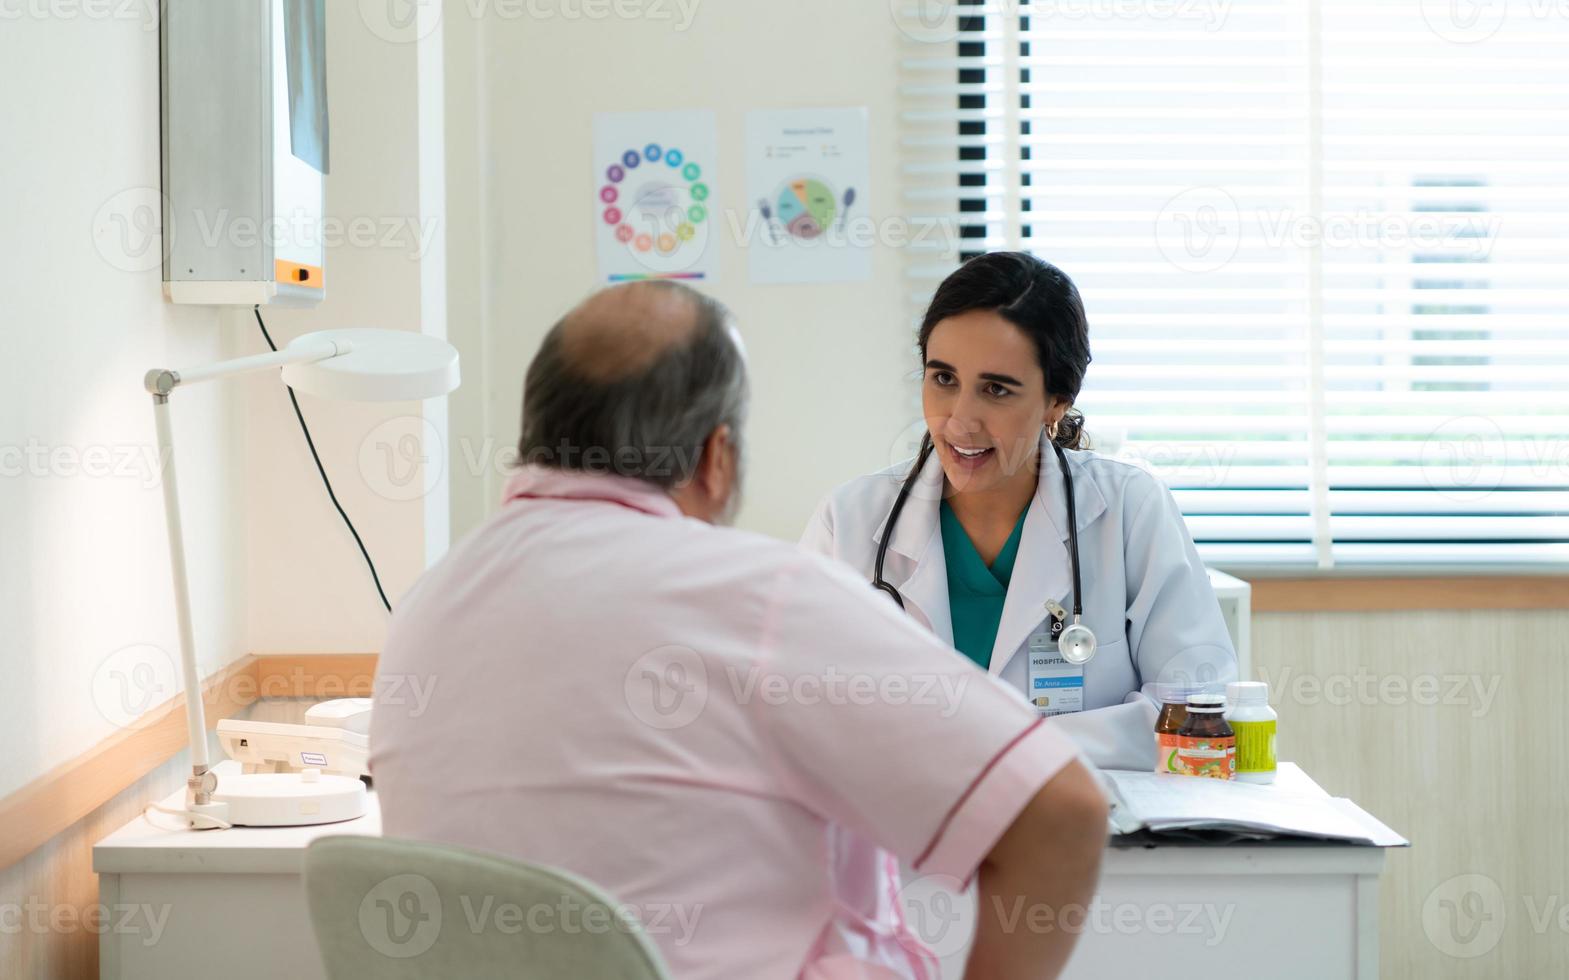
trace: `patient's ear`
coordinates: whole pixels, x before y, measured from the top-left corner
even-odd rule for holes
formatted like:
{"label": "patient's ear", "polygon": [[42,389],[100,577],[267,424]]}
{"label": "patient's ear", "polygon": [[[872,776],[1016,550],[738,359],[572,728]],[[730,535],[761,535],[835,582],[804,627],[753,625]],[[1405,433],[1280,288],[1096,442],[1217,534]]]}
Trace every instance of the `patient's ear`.
{"label": "patient's ear", "polygon": [[716,513],[725,509],[736,483],[737,456],[733,442],[733,434],[729,425],[721,424],[715,428],[706,441],[701,466],[705,476],[705,494],[713,503]]}
{"label": "patient's ear", "polygon": [[722,424],[714,429],[703,443],[699,459],[689,482],[675,490],[672,495],[685,514],[714,524],[725,510],[736,482],[736,461],[730,426]]}

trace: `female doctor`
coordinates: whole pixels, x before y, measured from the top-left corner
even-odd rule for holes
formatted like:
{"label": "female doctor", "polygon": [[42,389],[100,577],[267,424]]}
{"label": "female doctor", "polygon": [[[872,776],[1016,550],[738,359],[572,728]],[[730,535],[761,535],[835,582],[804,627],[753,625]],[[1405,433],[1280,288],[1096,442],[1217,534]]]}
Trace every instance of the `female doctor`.
{"label": "female doctor", "polygon": [[1210,686],[1236,679],[1236,656],[1205,571],[1172,496],[1160,481],[1144,469],[1090,452],[1084,445],[1082,416],[1072,409],[1090,359],[1086,315],[1074,283],[1057,268],[1026,253],[998,252],[973,258],[940,284],[921,323],[922,401],[927,430],[917,460],[841,485],[820,506],[804,535],[803,545],[847,562],[975,664],[1019,689],[1041,712],[1074,736],[1092,762],[1102,767],[1148,770],[1154,766],[1157,685]]}

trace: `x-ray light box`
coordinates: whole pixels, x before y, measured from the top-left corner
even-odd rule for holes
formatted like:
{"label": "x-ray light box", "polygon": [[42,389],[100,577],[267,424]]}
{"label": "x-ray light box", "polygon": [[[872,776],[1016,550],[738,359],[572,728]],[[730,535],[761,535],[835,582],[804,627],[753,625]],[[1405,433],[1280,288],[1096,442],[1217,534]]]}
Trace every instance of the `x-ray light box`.
{"label": "x-ray light box", "polygon": [[325,66],[325,0],[164,0],[162,31],[162,164],[166,258],[164,268],[165,295],[171,302],[212,305],[315,305],[325,296],[324,178],[329,169],[329,135]]}

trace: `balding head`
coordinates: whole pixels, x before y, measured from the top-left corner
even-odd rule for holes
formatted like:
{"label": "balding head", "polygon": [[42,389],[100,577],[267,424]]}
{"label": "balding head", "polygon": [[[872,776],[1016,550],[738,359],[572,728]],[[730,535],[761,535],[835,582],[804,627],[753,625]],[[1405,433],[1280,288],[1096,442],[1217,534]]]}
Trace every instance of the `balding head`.
{"label": "balding head", "polygon": [[589,297],[550,329],[525,378],[520,463],[635,477],[669,490],[681,487],[694,478],[711,435],[724,426],[728,445],[737,448],[747,400],[747,380],[742,353],[729,325],[729,314],[719,303],[688,287],[667,281],[645,281],[607,288]]}
{"label": "balding head", "polygon": [[596,292],[566,315],[557,327],[563,364],[577,376],[600,382],[615,382],[646,371],[655,361],[676,346],[690,343],[703,313],[701,306],[707,300],[692,290],[659,279],[619,285]]}

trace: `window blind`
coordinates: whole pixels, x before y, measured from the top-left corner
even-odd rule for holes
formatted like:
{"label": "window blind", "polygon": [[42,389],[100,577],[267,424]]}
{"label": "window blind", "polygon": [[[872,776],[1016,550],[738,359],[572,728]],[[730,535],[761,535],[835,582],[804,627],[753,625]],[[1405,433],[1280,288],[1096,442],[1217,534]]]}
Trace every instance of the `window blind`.
{"label": "window blind", "polygon": [[908,254],[908,301],[917,310],[956,263],[988,249],[1024,248],[1062,267],[1080,287],[1090,319],[1093,359],[1079,402],[1097,449],[1146,464],[1171,485],[1205,561],[1222,566],[1514,566],[1569,562],[1569,65],[1569,19],[1534,0],[1478,5],[1291,0],[1001,0],[954,4],[894,5],[907,41],[901,79],[904,204],[916,220],[943,222],[956,233]]}

